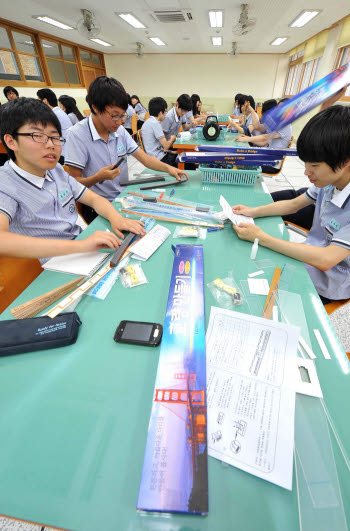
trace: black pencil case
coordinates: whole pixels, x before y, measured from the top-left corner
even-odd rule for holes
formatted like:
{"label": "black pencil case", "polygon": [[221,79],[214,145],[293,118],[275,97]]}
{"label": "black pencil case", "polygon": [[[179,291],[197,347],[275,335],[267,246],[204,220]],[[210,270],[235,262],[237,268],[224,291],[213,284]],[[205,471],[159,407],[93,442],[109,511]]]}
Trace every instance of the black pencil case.
{"label": "black pencil case", "polygon": [[76,312],[70,312],[61,314],[52,319],[48,316],[37,317],[24,319],[0,321],[0,356],[5,356],[9,355],[55,348],[69,345],[76,342],[81,322]]}

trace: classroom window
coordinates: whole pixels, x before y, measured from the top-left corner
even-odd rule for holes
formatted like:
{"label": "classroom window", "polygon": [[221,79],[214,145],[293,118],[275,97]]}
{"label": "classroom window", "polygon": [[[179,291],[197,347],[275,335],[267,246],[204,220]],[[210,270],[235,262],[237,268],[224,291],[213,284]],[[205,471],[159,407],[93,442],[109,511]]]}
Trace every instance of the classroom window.
{"label": "classroom window", "polygon": [[19,25],[11,21],[0,20],[0,85],[4,86],[14,81],[14,86],[66,86],[79,87],[88,85],[83,67],[93,69],[95,77],[105,74],[103,54],[93,50],[82,49],[74,43],[53,38],[48,34],[36,31],[31,28]]}
{"label": "classroom window", "polygon": [[8,28],[0,26],[0,80],[15,81],[32,81],[41,82],[44,80],[40,64],[40,60],[34,37],[32,34],[19,31],[12,31]]}
{"label": "classroom window", "polygon": [[302,75],[302,79],[299,92],[301,92],[314,83],[317,74],[318,68],[320,62],[320,58],[318,58],[304,63],[304,69]]}
{"label": "classroom window", "polygon": [[304,49],[302,51],[291,56],[290,64],[285,85],[284,96],[294,96],[298,94],[314,83],[316,77],[320,61],[320,57],[303,63],[302,61],[304,54]]}
{"label": "classroom window", "polygon": [[52,82],[56,84],[66,84],[70,86],[75,85],[81,85],[74,48],[70,46],[64,45],[54,41],[42,39],[42,45],[48,67],[49,72]]}
{"label": "classroom window", "polygon": [[[335,68],[336,69],[344,65],[349,62],[350,62],[350,45],[343,47],[338,50],[338,54],[336,59]],[[350,85],[349,85],[346,92],[344,98],[343,96],[342,101],[350,101]]]}

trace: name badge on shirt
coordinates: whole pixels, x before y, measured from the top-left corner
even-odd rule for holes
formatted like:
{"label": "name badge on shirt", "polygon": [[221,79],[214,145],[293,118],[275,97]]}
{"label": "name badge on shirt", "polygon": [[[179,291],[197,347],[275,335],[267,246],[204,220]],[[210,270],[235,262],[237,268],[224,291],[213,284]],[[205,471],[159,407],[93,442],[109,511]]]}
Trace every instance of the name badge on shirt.
{"label": "name badge on shirt", "polygon": [[332,218],[329,223],[329,224],[334,230],[338,230],[340,229],[340,225],[339,222],[338,222],[333,218]]}
{"label": "name badge on shirt", "polygon": [[117,151],[119,152],[125,150],[126,149],[124,145],[121,145],[117,147]]}
{"label": "name badge on shirt", "polygon": [[67,188],[65,189],[61,192],[58,194],[58,198],[62,201],[70,194],[71,194],[71,191]]}

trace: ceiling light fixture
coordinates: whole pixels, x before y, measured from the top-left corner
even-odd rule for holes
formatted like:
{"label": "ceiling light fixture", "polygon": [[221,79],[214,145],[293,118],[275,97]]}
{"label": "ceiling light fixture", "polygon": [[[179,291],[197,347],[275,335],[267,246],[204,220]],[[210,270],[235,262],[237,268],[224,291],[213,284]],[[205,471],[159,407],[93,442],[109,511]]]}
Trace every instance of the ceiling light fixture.
{"label": "ceiling light fixture", "polygon": [[133,27],[137,29],[145,29],[146,27],[144,24],[133,15],[130,13],[117,13],[118,16]]}
{"label": "ceiling light fixture", "polygon": [[210,26],[213,28],[221,28],[223,25],[223,11],[219,10],[211,11],[209,11],[209,16]]}
{"label": "ceiling light fixture", "polygon": [[46,16],[34,16],[34,18],[47,23],[55,26],[61,29],[68,30],[70,30],[74,28],[70,26],[69,26],[50,17]]}
{"label": "ceiling light fixture", "polygon": [[275,39],[269,44],[272,45],[276,46],[280,45],[288,39],[288,37],[279,37]]}
{"label": "ceiling light fixture", "polygon": [[222,37],[213,37],[211,38],[212,40],[212,44],[215,46],[221,46],[222,44]]}
{"label": "ceiling light fixture", "polygon": [[154,43],[159,46],[164,46],[166,45],[160,38],[156,37],[149,37],[150,40]]}
{"label": "ceiling light fixture", "polygon": [[299,14],[297,18],[293,20],[293,22],[288,26],[293,27],[299,27],[299,28],[305,25],[309,22],[316,16],[320,13],[320,10],[304,10]]}
{"label": "ceiling light fixture", "polygon": [[89,39],[89,40],[94,42],[103,46],[112,46],[112,44],[106,42],[100,39],[96,38],[91,38],[93,39]]}

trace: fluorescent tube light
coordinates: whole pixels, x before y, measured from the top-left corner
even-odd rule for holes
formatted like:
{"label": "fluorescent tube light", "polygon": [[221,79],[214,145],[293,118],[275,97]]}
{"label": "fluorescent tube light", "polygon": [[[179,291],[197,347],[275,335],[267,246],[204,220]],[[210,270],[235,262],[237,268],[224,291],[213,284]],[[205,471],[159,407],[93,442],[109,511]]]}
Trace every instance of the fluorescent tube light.
{"label": "fluorescent tube light", "polygon": [[221,46],[222,44],[222,37],[212,37],[212,44],[215,46]]}
{"label": "fluorescent tube light", "polygon": [[223,11],[209,11],[209,16],[210,26],[213,28],[221,28],[223,25]]}
{"label": "fluorescent tube light", "polygon": [[47,16],[35,16],[34,18],[38,19],[39,20],[55,26],[61,29],[68,30],[70,30],[74,28],[58,21]]}
{"label": "fluorescent tube light", "polygon": [[160,38],[156,37],[149,37],[149,39],[157,45],[160,46],[164,46],[166,45]]}
{"label": "fluorescent tube light", "polygon": [[91,38],[93,39],[88,39],[94,42],[103,46],[111,46],[113,45],[102,40],[95,38]]}
{"label": "fluorescent tube light", "polygon": [[312,10],[303,10],[298,16],[290,25],[290,27],[301,27],[305,25],[309,22],[317,15],[321,12],[320,11]]}
{"label": "fluorescent tube light", "polygon": [[287,40],[287,37],[279,37],[277,38],[273,41],[269,44],[271,45],[275,45],[276,46],[280,45]]}
{"label": "fluorescent tube light", "polygon": [[144,29],[146,26],[139,20],[133,15],[130,13],[118,13],[118,16],[124,20],[126,22],[132,26],[137,29]]}

